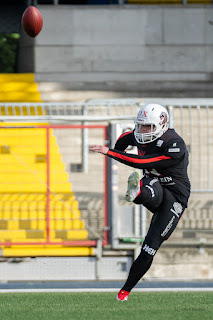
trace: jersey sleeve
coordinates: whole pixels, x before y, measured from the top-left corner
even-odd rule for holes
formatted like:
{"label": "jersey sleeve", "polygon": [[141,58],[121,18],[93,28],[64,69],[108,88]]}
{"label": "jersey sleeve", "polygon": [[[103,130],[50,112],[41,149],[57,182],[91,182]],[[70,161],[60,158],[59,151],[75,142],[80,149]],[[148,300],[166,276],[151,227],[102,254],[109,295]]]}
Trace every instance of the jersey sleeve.
{"label": "jersey sleeve", "polygon": [[130,132],[126,132],[121,135],[120,136],[117,140],[115,144],[114,150],[115,149],[120,151],[124,151],[129,145],[134,146],[135,144],[133,137],[133,131],[128,131]]}
{"label": "jersey sleeve", "polygon": [[109,149],[107,156],[108,156],[118,161],[131,167],[138,168],[138,169],[159,168],[167,167],[169,163],[168,164],[168,160],[171,160],[171,158],[163,155],[155,154],[147,156],[140,156],[122,152],[114,149]]}
{"label": "jersey sleeve", "polygon": [[164,143],[159,149],[159,153],[149,154],[151,155],[140,156],[123,152],[115,149],[110,149],[106,155],[122,163],[134,168],[143,169],[148,169],[153,168],[157,169],[171,167],[176,165],[181,162],[184,157],[185,151],[185,145],[181,138],[178,142],[177,140]]}

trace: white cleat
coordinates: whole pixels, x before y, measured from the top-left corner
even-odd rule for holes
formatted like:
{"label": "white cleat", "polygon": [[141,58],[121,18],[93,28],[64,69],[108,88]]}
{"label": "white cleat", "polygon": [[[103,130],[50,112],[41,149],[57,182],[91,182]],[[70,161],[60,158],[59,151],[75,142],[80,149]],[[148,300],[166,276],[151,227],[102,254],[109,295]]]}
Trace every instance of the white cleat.
{"label": "white cleat", "polygon": [[138,172],[134,172],[129,176],[128,180],[127,193],[126,191],[125,199],[126,201],[131,202],[137,197],[140,192],[140,177]]}

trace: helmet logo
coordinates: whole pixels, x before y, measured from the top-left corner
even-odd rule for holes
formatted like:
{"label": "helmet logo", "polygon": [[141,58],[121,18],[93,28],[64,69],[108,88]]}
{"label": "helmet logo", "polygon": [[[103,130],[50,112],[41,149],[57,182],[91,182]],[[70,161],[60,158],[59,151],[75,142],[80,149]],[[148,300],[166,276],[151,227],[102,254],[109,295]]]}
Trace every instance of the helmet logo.
{"label": "helmet logo", "polygon": [[148,112],[144,110],[140,110],[138,114],[138,118],[146,118],[147,116],[147,114]]}
{"label": "helmet logo", "polygon": [[160,115],[160,121],[161,119],[160,124],[163,125],[167,123],[167,114],[164,112],[163,111]]}

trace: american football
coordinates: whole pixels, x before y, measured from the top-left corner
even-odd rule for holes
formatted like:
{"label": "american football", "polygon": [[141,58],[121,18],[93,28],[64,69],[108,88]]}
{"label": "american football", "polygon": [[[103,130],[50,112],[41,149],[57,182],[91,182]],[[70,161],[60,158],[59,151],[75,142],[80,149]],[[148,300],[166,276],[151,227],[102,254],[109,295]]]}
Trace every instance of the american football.
{"label": "american football", "polygon": [[22,16],[22,24],[23,28],[27,34],[31,37],[36,37],[40,32],[42,28],[43,24],[43,20],[42,16],[40,12],[37,8],[33,6],[29,6],[24,12]]}

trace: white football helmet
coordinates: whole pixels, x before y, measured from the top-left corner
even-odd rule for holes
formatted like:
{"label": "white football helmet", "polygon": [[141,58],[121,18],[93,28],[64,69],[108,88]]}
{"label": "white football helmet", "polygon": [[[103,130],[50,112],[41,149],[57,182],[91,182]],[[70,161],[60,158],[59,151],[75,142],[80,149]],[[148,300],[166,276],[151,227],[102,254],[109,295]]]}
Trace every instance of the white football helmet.
{"label": "white football helmet", "polygon": [[[168,128],[169,126],[169,115],[165,107],[159,104],[151,103],[150,103],[141,107],[138,113],[137,117],[135,121],[135,125],[134,134],[135,138],[138,143],[143,144],[149,143],[155,140],[163,135]],[[151,127],[150,132],[143,132],[143,126],[147,126],[148,125],[152,126]]]}

